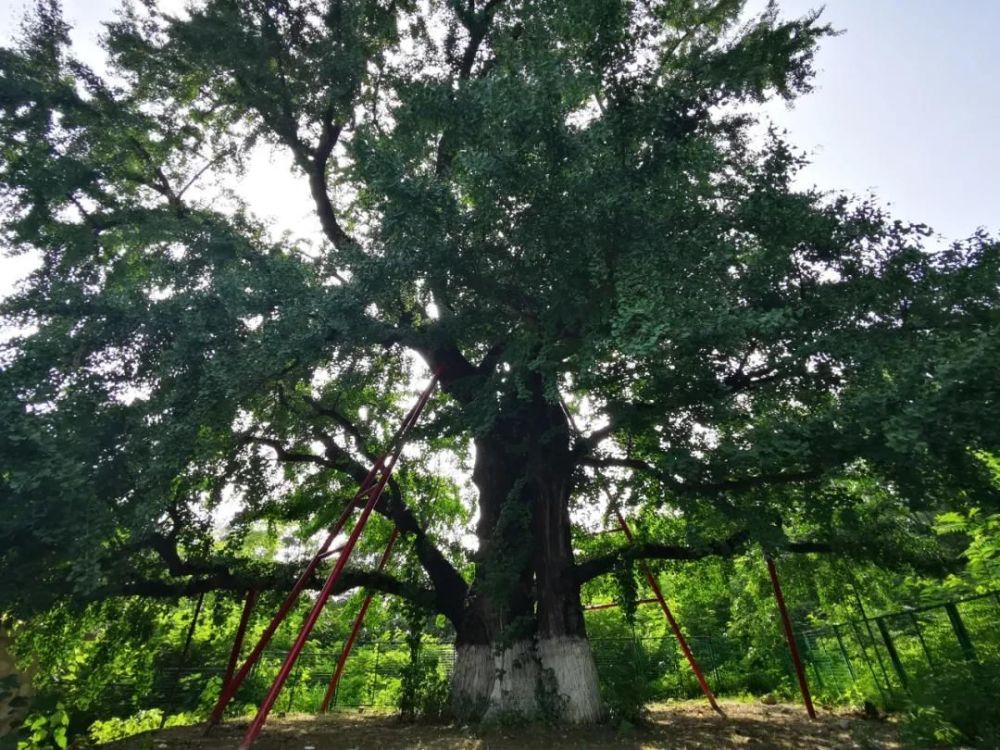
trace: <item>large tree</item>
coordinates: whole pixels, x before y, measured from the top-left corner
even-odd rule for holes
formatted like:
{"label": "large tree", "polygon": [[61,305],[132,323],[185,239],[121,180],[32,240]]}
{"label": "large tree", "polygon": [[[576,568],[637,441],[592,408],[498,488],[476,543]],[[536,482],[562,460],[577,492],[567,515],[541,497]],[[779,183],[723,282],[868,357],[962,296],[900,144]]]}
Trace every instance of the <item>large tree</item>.
{"label": "large tree", "polygon": [[[57,2],[41,2],[16,46],[0,52],[0,164],[4,240],[12,251],[37,254],[41,265],[2,308],[11,327],[0,371],[0,603],[24,613],[64,597],[184,595],[204,590],[287,589],[297,565],[254,553],[245,533],[264,522],[307,539],[337,515],[414,395],[414,383],[436,370],[441,387],[378,511],[369,551],[392,524],[401,529],[423,572],[402,578],[354,567],[343,581],[411,599],[444,614],[456,629],[455,706],[461,712],[554,710],[570,721],[594,720],[601,711],[580,601],[581,585],[640,560],[692,560],[762,546],[767,552],[830,551],[851,557],[929,563],[940,555],[924,534],[930,511],[997,500],[988,458],[998,450],[998,245],[983,233],[947,248],[926,248],[928,230],[891,221],[876,205],[795,187],[801,157],[753,118],[755,104],[808,91],[815,45],[829,31],[815,16],[783,21],[774,7],[749,18],[740,0],[208,0],[172,17],[147,0],[125,9],[106,31],[107,73],[99,75],[73,58]],[[228,189],[253,152],[276,145],[309,190],[316,227],[279,235]],[[649,519],[639,542],[581,556],[573,525],[594,527],[609,501]],[[221,537],[210,512],[221,505],[239,510]],[[452,476],[468,464],[474,486],[462,489]],[[459,543],[473,521],[476,544]]]}

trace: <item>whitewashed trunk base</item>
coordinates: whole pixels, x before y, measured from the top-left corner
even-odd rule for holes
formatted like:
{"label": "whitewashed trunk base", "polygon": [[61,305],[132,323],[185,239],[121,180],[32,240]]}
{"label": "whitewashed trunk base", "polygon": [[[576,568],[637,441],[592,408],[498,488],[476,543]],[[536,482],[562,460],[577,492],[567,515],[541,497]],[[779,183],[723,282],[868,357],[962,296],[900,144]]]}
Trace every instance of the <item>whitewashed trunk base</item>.
{"label": "whitewashed trunk base", "polygon": [[582,638],[561,637],[538,641],[538,653],[542,666],[554,679],[554,688],[560,699],[559,719],[571,723],[592,723],[600,721],[604,714],[599,689],[597,670],[589,642]]}
{"label": "whitewashed trunk base", "polygon": [[484,716],[485,721],[503,720],[509,718],[534,718],[538,713],[536,694],[539,677],[538,662],[531,642],[521,641],[493,655],[494,667],[494,677],[487,710]]}
{"label": "whitewashed trunk base", "polygon": [[547,716],[571,723],[591,723],[600,721],[604,715],[599,693],[596,667],[588,641],[581,638],[542,639],[537,644],[531,641],[518,642],[499,652],[486,645],[463,645],[457,647],[452,682],[452,704],[457,717],[464,720],[503,721],[508,720],[532,720]]}
{"label": "whitewashed trunk base", "polygon": [[460,720],[479,720],[487,709],[495,677],[494,659],[491,647],[487,645],[460,645],[456,647],[452,679],[451,695],[453,712]]}

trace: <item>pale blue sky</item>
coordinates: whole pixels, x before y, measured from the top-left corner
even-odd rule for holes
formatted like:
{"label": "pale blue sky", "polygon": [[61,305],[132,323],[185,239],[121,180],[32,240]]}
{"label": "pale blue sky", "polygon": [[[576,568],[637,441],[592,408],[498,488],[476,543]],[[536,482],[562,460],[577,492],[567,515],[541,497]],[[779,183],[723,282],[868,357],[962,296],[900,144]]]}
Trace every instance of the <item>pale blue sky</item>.
{"label": "pale blue sky", "polygon": [[[777,122],[789,130],[792,142],[815,153],[805,178],[821,187],[861,193],[871,189],[903,219],[926,222],[950,239],[965,237],[980,225],[996,233],[1000,228],[1000,60],[997,43],[1000,26],[1000,0],[828,0],[823,18],[846,34],[825,41],[817,59],[816,91],[798,101],[790,112],[782,106],[770,108]],[[785,15],[799,15],[818,5],[810,0],[778,0]]]}
{"label": "pale blue sky", "polygon": [[[995,233],[1000,231],[1000,189],[995,185],[1000,168],[1000,53],[994,51],[1000,22],[1000,0],[828,0],[823,18],[846,34],[825,40],[817,58],[816,90],[789,109],[778,103],[766,109],[778,126],[788,129],[791,142],[811,153],[813,162],[802,175],[804,183],[862,195],[872,190],[900,219],[926,222],[948,239],[963,238],[981,226]],[[248,198],[284,224],[299,224],[309,209],[304,187],[291,180],[282,166],[260,159],[241,187]],[[118,0],[64,0],[66,15],[75,26],[74,38],[81,57],[89,61],[100,53],[95,43],[101,20],[109,18]],[[7,42],[26,4],[25,0],[0,0],[0,43]],[[26,263],[0,258],[0,296],[25,271]],[[799,16],[821,5],[813,0],[778,0],[784,16]],[[765,0],[752,0],[751,6],[762,7]],[[181,5],[183,0],[170,0],[171,7]]]}

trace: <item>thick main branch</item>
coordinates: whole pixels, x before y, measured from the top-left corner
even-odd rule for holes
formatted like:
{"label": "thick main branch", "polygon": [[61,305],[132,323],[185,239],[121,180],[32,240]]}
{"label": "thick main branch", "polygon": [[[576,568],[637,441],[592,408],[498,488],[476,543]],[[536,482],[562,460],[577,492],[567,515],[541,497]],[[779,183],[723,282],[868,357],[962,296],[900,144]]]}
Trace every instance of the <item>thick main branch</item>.
{"label": "thick main branch", "polygon": [[[581,584],[612,571],[620,563],[627,560],[663,560],[696,561],[710,556],[731,557],[743,552],[751,541],[751,535],[747,530],[741,530],[724,539],[711,542],[699,547],[693,547],[647,542],[627,545],[607,554],[584,561],[575,566],[573,573],[576,581]],[[783,548],[787,551],[798,553],[826,553],[832,551],[832,546],[823,542],[805,541],[803,542],[790,542]]]}

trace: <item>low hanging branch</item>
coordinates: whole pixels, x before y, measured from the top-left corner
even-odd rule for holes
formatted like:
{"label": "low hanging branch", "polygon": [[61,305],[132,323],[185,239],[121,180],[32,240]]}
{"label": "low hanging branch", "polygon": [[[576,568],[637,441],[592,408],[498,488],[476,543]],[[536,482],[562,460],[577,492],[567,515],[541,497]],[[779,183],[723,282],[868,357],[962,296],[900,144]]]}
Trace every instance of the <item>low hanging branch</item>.
{"label": "low hanging branch", "polygon": [[[459,618],[458,612],[468,591],[468,586],[460,574],[431,540],[413,512],[405,502],[401,488],[394,478],[390,478],[385,492],[373,510],[392,522],[402,532],[412,536],[416,554],[434,587],[435,608],[451,618]],[[367,468],[333,440],[328,434],[315,430],[315,437],[324,445],[324,455],[290,450],[280,441],[272,438],[248,435],[244,438],[245,442],[265,445],[274,450],[279,461],[293,463],[310,463],[345,473],[358,482],[363,481],[368,472]],[[338,414],[337,423],[344,426],[346,422],[350,429],[345,428],[357,440],[364,444],[360,431],[342,415]]]}
{"label": "low hanging branch", "polygon": [[[184,581],[141,579],[128,582],[117,589],[101,589],[95,592],[95,599],[118,595],[125,596],[140,596],[158,598],[175,598],[213,592],[243,592],[250,590],[286,593],[295,581],[294,575],[260,575],[225,571],[212,576],[196,576]],[[403,582],[385,573],[372,571],[346,571],[338,582],[332,593],[341,594],[360,587],[405,599],[449,616],[449,612],[440,610],[437,605],[437,598],[433,591]],[[318,590],[322,587],[323,578],[317,575],[307,583],[306,589]]]}
{"label": "low hanging branch", "polygon": [[[247,590],[287,592],[301,573],[298,564],[266,563],[256,561],[240,570],[239,560],[230,558],[200,559],[182,557],[175,539],[169,536],[157,534],[148,537],[143,546],[135,545],[130,549],[137,551],[143,547],[154,551],[164,564],[170,578],[158,579],[132,576],[119,587],[102,587],[94,592],[94,597],[115,596],[146,596],[158,598],[174,598],[221,591],[242,592]],[[333,593],[338,594],[360,587],[403,598],[451,617],[455,614],[440,599],[434,591],[412,583],[401,581],[382,571],[347,570],[341,577]],[[318,570],[306,584],[306,589],[317,590],[323,586],[325,573]]]}
{"label": "low hanging branch", "polygon": [[[584,561],[576,565],[573,571],[574,578],[578,585],[613,571],[616,565],[625,560],[657,559],[662,560],[697,561],[710,556],[731,557],[743,552],[752,540],[749,530],[741,530],[724,539],[709,543],[701,547],[689,547],[648,542],[643,542],[626,546],[607,554]],[[790,552],[801,553],[828,553],[833,551],[831,545],[821,542],[789,542],[784,549]]]}
{"label": "low hanging branch", "polygon": [[578,459],[581,465],[597,468],[622,468],[645,474],[659,481],[665,488],[674,493],[688,495],[727,492],[739,492],[770,485],[792,484],[820,479],[828,468],[812,468],[767,475],[748,476],[709,482],[681,482],[664,473],[648,462],[643,460],[629,457],[606,457],[584,456]]}

